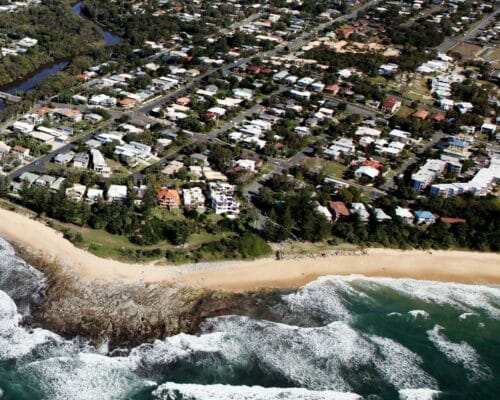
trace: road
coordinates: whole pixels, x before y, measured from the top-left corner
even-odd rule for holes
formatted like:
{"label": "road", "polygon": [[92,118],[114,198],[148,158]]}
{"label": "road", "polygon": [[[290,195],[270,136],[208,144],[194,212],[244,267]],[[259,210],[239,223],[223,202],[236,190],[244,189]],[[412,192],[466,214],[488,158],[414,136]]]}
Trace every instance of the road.
{"label": "road", "polygon": [[323,97],[327,99],[335,105],[344,104],[346,105],[346,111],[352,114],[358,114],[367,117],[374,117],[379,116],[383,117],[384,113],[378,110],[369,107],[365,105],[354,103],[342,98],[340,98],[330,94],[323,93]]}
{"label": "road", "polygon": [[419,20],[423,18],[426,18],[432,14],[441,10],[443,5],[433,4],[423,12],[416,15],[401,25],[401,26],[405,27],[409,27],[410,26],[417,20]]}
{"label": "road", "polygon": [[500,11],[498,7],[494,12],[491,13],[486,16],[478,23],[473,26],[467,31],[464,34],[445,39],[440,45],[435,48],[437,52],[441,53],[445,53],[459,43],[473,39],[477,34],[478,32],[486,27],[495,20],[496,16]]}
{"label": "road", "polygon": [[[345,14],[315,27],[310,32],[306,32],[291,41],[283,43],[270,51],[259,53],[219,67],[212,67],[192,81],[175,91],[150,102],[137,110],[130,112],[132,118],[140,114],[147,114],[153,109],[173,101],[177,98],[187,94],[190,90],[198,85],[207,77],[217,71],[227,72],[238,66],[249,63],[252,58],[256,56],[263,58],[272,57],[285,49],[290,52],[299,48],[308,40],[321,31],[334,24],[348,21],[356,17],[359,12],[377,3],[379,0],[371,0]],[[45,163],[52,160],[58,154],[68,151],[77,146],[80,142],[88,140],[93,137],[94,133],[93,131],[77,141],[72,142],[44,156],[30,164],[20,168],[9,175],[9,179],[17,179],[22,173],[30,171],[45,172]],[[133,175],[136,179],[141,179],[143,170]],[[161,164],[168,162],[170,155],[160,160]],[[208,138],[213,135],[214,139],[220,132],[216,129],[213,134],[209,134]]]}
{"label": "road", "polygon": [[96,132],[100,131],[110,124],[111,124],[112,120],[111,120],[100,127],[95,131],[93,131],[76,140],[64,145],[61,147],[45,155],[31,163],[21,167],[16,170],[8,175],[9,180],[14,180],[20,177],[23,173],[27,172],[31,172],[42,173],[46,172],[45,163],[52,161],[55,156],[59,154],[65,153],[77,147],[81,143],[83,143],[93,138]]}

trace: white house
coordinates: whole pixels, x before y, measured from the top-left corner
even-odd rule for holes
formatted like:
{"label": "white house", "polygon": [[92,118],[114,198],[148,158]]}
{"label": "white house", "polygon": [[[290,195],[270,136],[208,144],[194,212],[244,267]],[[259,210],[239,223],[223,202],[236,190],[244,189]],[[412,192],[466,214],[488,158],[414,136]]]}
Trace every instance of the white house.
{"label": "white house", "polygon": [[353,214],[357,214],[359,217],[361,222],[368,222],[370,214],[363,203],[352,203],[351,206],[350,212]]}
{"label": "white house", "polygon": [[349,156],[355,154],[355,147],[352,139],[348,138],[341,138],[336,141],[334,141],[330,147],[323,151],[324,155],[330,158],[334,159],[338,159],[342,155]]}
{"label": "white house", "polygon": [[399,206],[395,209],[395,214],[399,217],[407,224],[411,225],[414,221],[414,217],[409,208],[403,208]]}
{"label": "white house", "polygon": [[100,151],[96,149],[91,149],[90,151],[91,153],[93,170],[97,173],[101,175],[106,178],[107,177],[111,176],[111,168],[107,166],[107,164],[104,158],[104,157]]}
{"label": "white house", "polygon": [[127,186],[123,185],[111,185],[108,190],[107,194],[107,198],[108,202],[123,201],[127,200]]}
{"label": "white house", "polygon": [[364,176],[369,177],[367,178],[373,179],[377,177],[380,173],[381,172],[377,169],[373,167],[369,166],[362,166],[357,169],[356,169],[354,173],[357,179],[359,179]]}

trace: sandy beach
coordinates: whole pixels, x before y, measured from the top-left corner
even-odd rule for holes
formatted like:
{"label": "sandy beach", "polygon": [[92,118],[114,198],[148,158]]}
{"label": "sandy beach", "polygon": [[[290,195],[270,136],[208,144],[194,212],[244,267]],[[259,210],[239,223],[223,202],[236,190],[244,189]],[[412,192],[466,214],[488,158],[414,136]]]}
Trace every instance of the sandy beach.
{"label": "sandy beach", "polygon": [[240,291],[270,287],[281,288],[292,288],[301,286],[321,276],[358,274],[375,277],[409,278],[463,283],[500,284],[500,254],[456,251],[404,251],[388,249],[369,249],[367,255],[351,256],[333,256],[290,259],[280,261],[270,258],[251,261],[228,261],[206,265],[201,268],[195,265],[187,266],[131,264],[101,258],[76,247],[59,233],[41,222],[11,211],[0,209],[0,237],[17,244],[32,252],[39,253],[70,268],[84,281],[104,284],[122,282],[127,284],[143,282],[170,283],[175,285]]}

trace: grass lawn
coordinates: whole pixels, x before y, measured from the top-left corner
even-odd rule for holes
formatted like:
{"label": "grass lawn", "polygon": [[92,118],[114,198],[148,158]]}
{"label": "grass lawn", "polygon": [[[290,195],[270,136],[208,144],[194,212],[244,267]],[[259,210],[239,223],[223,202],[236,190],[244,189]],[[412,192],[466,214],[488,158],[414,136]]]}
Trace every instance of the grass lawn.
{"label": "grass lawn", "polygon": [[156,207],[153,211],[152,209],[152,215],[156,217],[165,221],[173,220],[176,221],[181,221],[186,219],[181,210],[169,210],[165,208],[160,207]]}
{"label": "grass lawn", "polygon": [[53,222],[52,226],[56,229],[62,231],[65,229],[75,232],[79,232],[82,236],[83,240],[78,246],[100,257],[113,259],[125,262],[131,262],[138,261],[133,259],[127,254],[138,250],[151,250],[157,248],[164,250],[172,248],[172,245],[165,241],[153,246],[141,246],[131,243],[126,236],[120,235],[114,235],[102,230],[95,230],[57,222]]}
{"label": "grass lawn", "polygon": [[[52,222],[52,226],[57,230],[62,231],[68,229],[73,232],[79,232],[82,236],[83,240],[78,246],[88,251],[101,258],[107,258],[129,263],[160,260],[164,258],[166,251],[176,247],[166,240],[150,246],[141,246],[130,242],[127,236],[121,235],[113,235],[104,230],[97,230],[56,222]],[[234,235],[234,233],[228,232],[213,233],[202,232],[193,234],[189,237],[186,248],[197,248],[204,244],[220,240],[220,239]],[[151,251],[159,248],[161,255],[147,256],[141,255],[134,258],[135,251]]]}
{"label": "grass lawn", "polygon": [[409,117],[415,110],[407,106],[403,105],[402,106],[398,111],[396,114],[397,116],[402,117]]}
{"label": "grass lawn", "polygon": [[317,172],[322,171],[329,177],[336,177],[341,178],[346,170],[348,170],[346,166],[336,161],[322,159],[320,158],[310,158],[302,162],[306,169]]}

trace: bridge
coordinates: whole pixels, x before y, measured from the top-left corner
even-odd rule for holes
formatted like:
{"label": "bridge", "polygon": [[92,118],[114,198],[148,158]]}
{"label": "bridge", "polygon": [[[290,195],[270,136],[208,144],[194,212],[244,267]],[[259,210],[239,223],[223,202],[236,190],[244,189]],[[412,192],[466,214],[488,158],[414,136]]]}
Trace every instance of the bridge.
{"label": "bridge", "polygon": [[23,99],[21,97],[5,92],[0,92],[0,99],[1,99],[7,102],[11,102],[14,103],[19,102]]}

